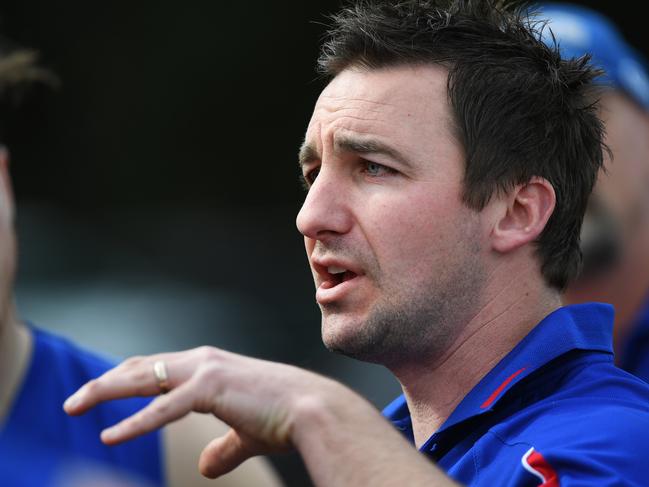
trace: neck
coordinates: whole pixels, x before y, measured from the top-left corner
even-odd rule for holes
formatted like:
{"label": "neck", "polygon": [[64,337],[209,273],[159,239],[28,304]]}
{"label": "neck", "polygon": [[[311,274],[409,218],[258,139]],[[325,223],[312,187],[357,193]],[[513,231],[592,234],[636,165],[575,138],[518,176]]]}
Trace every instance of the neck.
{"label": "neck", "polygon": [[9,305],[3,314],[0,323],[0,423],[2,423],[10,408],[27,368],[32,347],[32,338],[26,327],[16,319],[13,305]]}
{"label": "neck", "polygon": [[427,363],[409,364],[392,370],[402,386],[411,415],[415,443],[418,448],[439,428],[473,387],[538,324],[543,318],[561,306],[559,295],[539,281],[536,286],[519,282],[511,283],[504,289],[496,293],[462,329],[461,333],[443,355]]}

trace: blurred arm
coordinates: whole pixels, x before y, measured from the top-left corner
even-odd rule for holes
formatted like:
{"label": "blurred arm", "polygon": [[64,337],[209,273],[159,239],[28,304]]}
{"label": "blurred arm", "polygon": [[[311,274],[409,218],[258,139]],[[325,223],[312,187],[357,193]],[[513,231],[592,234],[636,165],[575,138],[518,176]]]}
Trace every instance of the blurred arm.
{"label": "blurred arm", "polygon": [[169,487],[200,487],[204,486],[221,487],[263,486],[276,487],[284,485],[268,460],[262,457],[255,457],[250,459],[231,472],[215,480],[209,479],[200,474],[198,467],[198,462],[201,452],[210,441],[227,433],[230,428],[212,415],[206,414],[191,413],[179,420],[168,424],[162,431],[165,464],[167,483]]}

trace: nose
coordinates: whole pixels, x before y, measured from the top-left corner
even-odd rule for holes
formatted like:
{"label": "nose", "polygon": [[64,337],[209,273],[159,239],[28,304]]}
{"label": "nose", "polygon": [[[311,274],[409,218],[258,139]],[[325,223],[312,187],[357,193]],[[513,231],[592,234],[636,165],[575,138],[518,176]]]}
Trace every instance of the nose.
{"label": "nose", "polygon": [[350,204],[350,197],[347,193],[346,186],[332,171],[321,169],[319,174],[309,190],[296,219],[297,228],[305,237],[316,240],[325,240],[329,237],[347,233],[351,229],[352,220]]}

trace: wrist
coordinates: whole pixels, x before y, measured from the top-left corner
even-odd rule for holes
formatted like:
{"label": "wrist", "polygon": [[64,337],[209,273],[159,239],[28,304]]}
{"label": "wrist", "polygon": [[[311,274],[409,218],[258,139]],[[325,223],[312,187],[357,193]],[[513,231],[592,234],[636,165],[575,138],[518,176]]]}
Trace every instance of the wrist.
{"label": "wrist", "polygon": [[324,442],[332,448],[338,443],[344,444],[348,440],[348,436],[355,436],[354,430],[362,425],[366,418],[378,415],[376,409],[362,397],[342,384],[331,379],[323,378],[321,383],[307,394],[302,395],[295,399],[292,418],[291,440],[296,448],[304,455],[312,447],[314,442],[322,444]]}

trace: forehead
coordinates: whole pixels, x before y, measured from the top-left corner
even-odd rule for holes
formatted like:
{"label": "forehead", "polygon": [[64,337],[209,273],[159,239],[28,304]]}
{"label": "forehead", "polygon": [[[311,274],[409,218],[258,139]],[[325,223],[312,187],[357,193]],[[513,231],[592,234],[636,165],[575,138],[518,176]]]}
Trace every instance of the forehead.
{"label": "forehead", "polygon": [[447,93],[448,71],[441,66],[431,65],[417,66],[406,65],[372,70],[350,67],[338,74],[322,92],[316,104],[306,135],[306,140],[320,151],[329,142],[333,143],[336,136],[352,134],[375,136],[404,149],[420,143],[424,140],[437,140],[451,137],[453,124]]}

